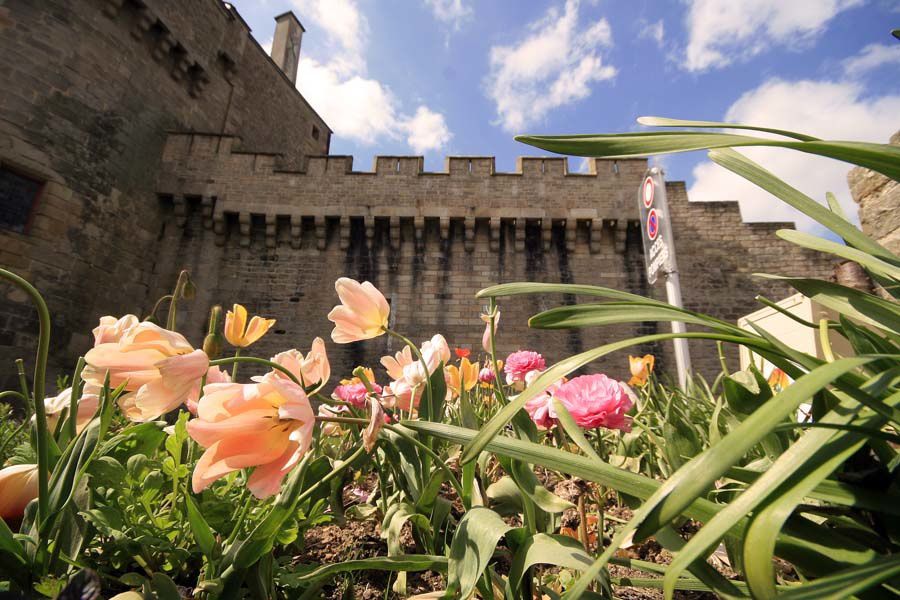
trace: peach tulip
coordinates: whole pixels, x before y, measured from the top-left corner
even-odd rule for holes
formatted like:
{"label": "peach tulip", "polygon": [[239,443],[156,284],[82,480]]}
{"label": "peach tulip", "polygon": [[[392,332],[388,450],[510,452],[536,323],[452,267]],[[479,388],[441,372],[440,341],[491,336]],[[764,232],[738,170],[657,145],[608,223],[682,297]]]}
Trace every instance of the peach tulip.
{"label": "peach tulip", "polygon": [[258,340],[277,322],[273,319],[265,319],[255,314],[248,323],[248,313],[244,306],[234,303],[233,310],[227,312],[224,330],[225,337],[230,344],[237,347],[245,348]]}
{"label": "peach tulip", "polygon": [[81,375],[85,382],[99,388],[103,385],[107,372],[110,378],[110,385],[113,389],[124,383],[127,393],[120,397],[119,405],[128,418],[135,421],[149,421],[176,408],[185,402],[190,394],[209,367],[209,359],[202,350],[194,350],[181,334],[164,329],[150,322],[143,322],[128,330],[118,342],[102,343],[90,350],[85,357],[86,365]]}
{"label": "peach tulip", "polygon": [[342,304],[334,307],[326,317],[334,323],[335,327],[331,335],[334,342],[344,344],[369,339],[382,335],[387,329],[390,308],[384,296],[374,285],[367,281],[360,283],[352,279],[342,277],[336,281],[335,288]]}
{"label": "peach tulip", "polygon": [[398,352],[393,356],[383,356],[380,361],[387,371],[388,375],[391,379],[399,379],[403,377],[403,370],[406,366],[411,364],[416,360],[413,356],[409,346],[404,346],[402,350]]}
{"label": "peach tulip", "polygon": [[[320,390],[327,382],[331,375],[330,364],[326,352],[324,341],[320,337],[316,337],[313,341],[310,351],[305,357],[299,350],[293,349],[279,353],[269,360],[287,369],[307,388],[314,386],[313,392]],[[288,378],[285,374],[277,370],[272,370],[274,374],[279,377]]]}
{"label": "peach tulip", "polygon": [[386,407],[394,409],[398,409],[409,412],[418,407],[425,388],[424,383],[416,386],[411,386],[405,379],[401,378],[384,387],[382,394],[382,399]]}
{"label": "peach tulip", "polygon": [[[99,407],[99,396],[101,392],[101,388],[92,384],[85,383],[77,406],[76,423],[76,431],[81,432],[93,418]],[[55,429],[62,412],[70,407],[73,388],[69,387],[62,391],[57,396],[45,398],[44,403],[48,426],[51,431]]]}
{"label": "peach tulip", "polygon": [[23,517],[25,509],[31,500],[38,497],[38,469],[36,464],[19,464],[0,469],[0,518],[7,522],[18,521]]}
{"label": "peach tulip", "polygon": [[386,418],[386,414],[380,400],[375,397],[369,397],[370,420],[367,426],[362,433],[363,442],[367,452],[371,453],[375,446],[378,434],[384,425]]}
{"label": "peach tulip", "polygon": [[231,383],[232,380],[229,372],[221,369],[217,366],[213,366],[208,369],[205,380],[199,380],[192,388],[185,402],[185,406],[192,415],[196,416],[197,412],[197,407],[201,393],[201,382],[205,382],[205,384],[220,383]]}
{"label": "peach tulip", "polygon": [[197,494],[215,481],[233,471],[256,466],[248,481],[248,488],[258,498],[262,499],[277,493],[285,476],[300,460],[310,447],[315,419],[309,400],[303,388],[289,380],[270,373],[254,384],[223,383],[207,385],[198,404],[198,418],[187,422],[188,434],[206,450],[197,463],[192,476],[193,491]]}
{"label": "peach tulip", "polygon": [[93,329],[93,333],[95,341],[94,346],[104,343],[118,342],[127,331],[140,323],[138,317],[132,314],[128,314],[118,319],[111,316],[104,316],[100,318],[98,327]]}
{"label": "peach tulip", "polygon": [[[318,408],[317,417],[333,417],[348,416],[341,413],[348,413],[350,409],[345,405],[330,406],[322,403]],[[320,422],[322,435],[329,436],[345,436],[346,430],[342,428],[340,423],[330,422]]]}
{"label": "peach tulip", "polygon": [[628,383],[630,385],[644,386],[647,382],[650,374],[653,370],[655,362],[655,356],[648,354],[641,357],[637,357],[629,356],[629,361],[630,371],[632,376]]}

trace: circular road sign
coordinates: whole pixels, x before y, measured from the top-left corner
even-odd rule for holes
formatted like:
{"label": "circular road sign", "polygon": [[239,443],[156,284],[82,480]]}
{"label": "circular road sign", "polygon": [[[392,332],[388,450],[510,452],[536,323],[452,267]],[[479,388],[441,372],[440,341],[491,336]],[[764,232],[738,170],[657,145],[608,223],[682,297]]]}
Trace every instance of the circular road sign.
{"label": "circular road sign", "polygon": [[647,177],[644,181],[642,189],[642,198],[644,206],[649,209],[653,203],[654,199],[654,183],[652,177]]}
{"label": "circular road sign", "polygon": [[651,241],[655,240],[658,235],[659,231],[659,217],[656,209],[652,209],[648,212],[647,219],[647,233],[648,237]]}

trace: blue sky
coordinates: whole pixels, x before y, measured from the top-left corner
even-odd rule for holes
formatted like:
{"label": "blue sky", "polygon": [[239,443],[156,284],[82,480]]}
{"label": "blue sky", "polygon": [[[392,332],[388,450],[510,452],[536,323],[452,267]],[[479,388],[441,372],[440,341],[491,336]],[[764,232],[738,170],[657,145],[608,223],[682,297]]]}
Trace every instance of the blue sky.
{"label": "blue sky", "polygon": [[[496,155],[498,170],[513,170],[516,156],[540,152],[512,141],[515,133],[576,133],[625,131],[638,128],[634,120],[641,115],[744,122],[793,129],[828,138],[885,142],[900,126],[900,43],[890,36],[889,29],[900,26],[900,3],[889,0],[689,0],[680,1],[548,0],[232,0],[262,46],[270,47],[275,15],[292,9],[305,27],[297,86],[335,131],[331,152],[354,155],[356,170],[369,170],[375,154],[423,154],[429,170],[442,170],[444,155]],[[759,190],[708,162],[703,152],[662,158],[669,179],[687,180],[692,200],[740,200],[745,220],[786,220],[797,216]],[[844,179],[848,165],[774,149],[751,149],[745,153],[811,196],[821,200],[827,190],[836,192],[846,208],[855,213]],[[570,158],[570,171],[581,168],[580,159]],[[802,217],[798,226],[812,229]]]}

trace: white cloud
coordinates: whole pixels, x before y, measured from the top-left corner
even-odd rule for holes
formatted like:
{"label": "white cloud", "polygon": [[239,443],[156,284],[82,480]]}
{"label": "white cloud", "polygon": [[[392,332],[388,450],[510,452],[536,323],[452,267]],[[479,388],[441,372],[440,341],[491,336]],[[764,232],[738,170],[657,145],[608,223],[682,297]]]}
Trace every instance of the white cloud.
{"label": "white cloud", "polygon": [[435,18],[456,30],[459,30],[462,24],[473,15],[472,7],[462,0],[424,0],[425,4],[430,8]]}
{"label": "white cloud", "polygon": [[658,47],[662,48],[664,40],[664,23],[662,19],[652,23],[646,21],[641,19],[638,24],[640,28],[638,35],[639,39],[649,39],[654,41]]}
{"label": "white cloud", "polygon": [[[890,95],[874,98],[865,98],[863,89],[858,83],[802,80],[794,81],[770,79],[757,88],[744,94],[730,107],[725,116],[726,121],[788,129],[827,139],[866,141],[884,143],[897,128],[900,114],[900,95]],[[846,212],[855,219],[856,209],[849,192],[846,177],[852,165],[787,149],[750,147],[737,149],[813,199],[824,202],[826,192],[833,192]],[[693,169],[694,183],[688,192],[693,201],[738,200],[745,221],[796,221],[799,229],[812,230],[819,228],[812,221],[748,181],[708,161],[704,161]]]}
{"label": "white cloud", "polygon": [[688,0],[690,5],[686,19],[686,26],[689,38],[682,67],[690,71],[700,71],[723,67],[737,60],[746,59],[776,44],[794,47],[801,47],[813,41],[825,28],[828,22],[841,11],[860,4],[863,0],[760,0],[748,1],[726,0]]}
{"label": "white cloud", "polygon": [[851,77],[856,77],[883,66],[891,64],[900,64],[900,44],[894,44],[888,45],[875,43],[868,45],[858,54],[842,61],[841,65],[846,76]]}
{"label": "white cloud", "polygon": [[443,115],[432,111],[425,106],[419,106],[414,116],[405,120],[401,125],[402,129],[407,133],[407,142],[414,151],[418,154],[441,148],[449,142],[452,136],[447,126]]}
{"label": "white cloud", "polygon": [[506,130],[519,133],[525,127],[539,121],[552,110],[590,96],[592,83],[616,77],[616,69],[603,63],[599,50],[612,44],[611,30],[608,21],[600,19],[580,28],[578,10],[579,0],[567,0],[564,9],[551,8],[543,18],[529,26],[530,33],[518,43],[507,46],[493,46],[490,51],[490,71],[486,81],[487,94],[495,104],[499,124]]}
{"label": "white cloud", "polygon": [[354,0],[294,0],[301,14],[326,32],[328,44],[325,52],[328,58],[322,60],[301,52],[298,70],[298,89],[320,114],[339,137],[348,138],[366,146],[385,140],[405,139],[415,153],[440,150],[452,137],[443,115],[422,104],[413,115],[405,114],[398,99],[386,84],[367,75],[366,53],[369,35],[368,22]]}

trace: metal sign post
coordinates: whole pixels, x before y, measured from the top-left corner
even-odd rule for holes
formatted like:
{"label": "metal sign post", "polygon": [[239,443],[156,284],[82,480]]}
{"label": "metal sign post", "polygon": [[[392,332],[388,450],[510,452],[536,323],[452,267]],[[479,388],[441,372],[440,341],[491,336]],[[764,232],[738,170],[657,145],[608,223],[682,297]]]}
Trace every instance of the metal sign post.
{"label": "metal sign post", "polygon": [[[663,173],[658,167],[651,167],[646,171],[638,195],[641,219],[642,235],[648,281],[651,285],[655,284],[660,273],[665,276],[665,284],[668,304],[679,308],[683,307],[679,277],[675,255],[673,234],[669,217]],[[673,339],[679,384],[683,389],[688,381],[691,370],[690,354],[687,340],[683,338]],[[672,333],[685,333],[686,329],[684,322],[672,321]]]}

